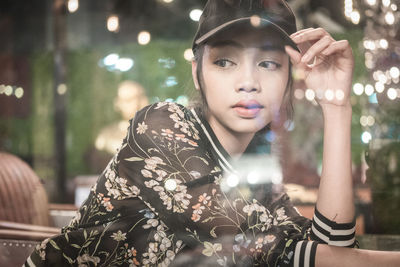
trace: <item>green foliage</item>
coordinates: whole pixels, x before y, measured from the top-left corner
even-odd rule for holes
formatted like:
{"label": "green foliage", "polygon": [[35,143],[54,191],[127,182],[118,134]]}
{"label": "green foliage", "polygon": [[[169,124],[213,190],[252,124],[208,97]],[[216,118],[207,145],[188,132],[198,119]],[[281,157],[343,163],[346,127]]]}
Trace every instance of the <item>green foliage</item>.
{"label": "green foliage", "polygon": [[367,171],[367,175],[372,191],[374,221],[377,228],[375,231],[379,233],[392,234],[400,234],[400,216],[396,216],[400,209],[400,142],[393,141],[379,148],[369,150],[366,156],[366,160],[369,167]]}

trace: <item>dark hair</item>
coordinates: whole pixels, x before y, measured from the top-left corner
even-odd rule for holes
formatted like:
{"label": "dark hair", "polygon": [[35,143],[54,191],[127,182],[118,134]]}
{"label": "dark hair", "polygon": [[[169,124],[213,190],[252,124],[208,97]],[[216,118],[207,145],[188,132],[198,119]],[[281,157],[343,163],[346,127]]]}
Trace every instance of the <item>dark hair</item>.
{"label": "dark hair", "polygon": [[[194,59],[197,63],[196,76],[199,86],[200,96],[196,97],[193,102],[193,106],[199,110],[203,115],[207,114],[208,110],[208,106],[206,98],[203,90],[203,86],[202,65],[205,44],[197,46],[195,50],[193,51],[194,55]],[[292,120],[294,115],[293,100],[293,86],[292,65],[289,60],[289,65],[288,80],[282,102],[280,113],[284,112],[287,119]],[[267,126],[269,129],[269,124]],[[282,109],[285,108],[285,110]]]}

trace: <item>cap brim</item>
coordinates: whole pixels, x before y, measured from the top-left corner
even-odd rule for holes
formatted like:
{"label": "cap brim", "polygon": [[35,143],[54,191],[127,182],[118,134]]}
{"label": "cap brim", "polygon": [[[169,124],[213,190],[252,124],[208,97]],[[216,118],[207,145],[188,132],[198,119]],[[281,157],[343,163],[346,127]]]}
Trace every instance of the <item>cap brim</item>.
{"label": "cap brim", "polygon": [[[211,37],[220,32],[233,25],[234,24],[246,22],[251,22],[252,18],[250,17],[245,17],[241,18],[229,21],[216,27],[210,31],[206,33],[196,40],[194,44],[198,45],[209,39]],[[258,28],[262,28],[271,27],[279,32],[284,37],[288,44],[299,52],[300,52],[300,50],[287,33],[281,27],[274,23],[266,19],[260,18],[259,22],[255,25],[253,25],[253,27]]]}

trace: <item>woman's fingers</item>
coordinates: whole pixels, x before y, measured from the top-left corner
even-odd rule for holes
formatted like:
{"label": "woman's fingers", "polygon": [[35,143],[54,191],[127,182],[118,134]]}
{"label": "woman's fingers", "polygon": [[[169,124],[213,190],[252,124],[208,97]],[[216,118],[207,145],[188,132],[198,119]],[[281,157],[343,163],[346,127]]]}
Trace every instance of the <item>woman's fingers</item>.
{"label": "woman's fingers", "polygon": [[352,57],[352,52],[350,48],[349,42],[346,40],[341,40],[339,41],[335,41],[330,44],[328,48],[327,48],[323,51],[322,52],[323,55],[328,56],[334,53],[341,51],[345,57]]}
{"label": "woman's fingers", "polygon": [[313,30],[315,28],[306,28],[308,29],[303,29],[296,32],[290,35],[291,39],[292,38],[307,31]]}
{"label": "woman's fingers", "polygon": [[299,34],[293,36],[293,38],[291,35],[292,40],[297,44],[303,43],[308,41],[312,41],[320,39],[325,36],[327,35],[330,36],[325,30],[321,28],[316,28],[318,29],[312,29],[308,30],[308,29]]}
{"label": "woman's fingers", "polygon": [[293,65],[296,65],[300,63],[301,61],[301,54],[297,51],[291,47],[287,45],[286,44],[285,49],[286,53],[288,54]]}
{"label": "woman's fingers", "polygon": [[326,35],[323,37],[318,41],[312,45],[302,57],[301,60],[302,62],[306,63],[312,60],[316,57],[318,57],[318,55],[328,47],[329,47],[332,42],[334,42],[330,36],[328,35]]}

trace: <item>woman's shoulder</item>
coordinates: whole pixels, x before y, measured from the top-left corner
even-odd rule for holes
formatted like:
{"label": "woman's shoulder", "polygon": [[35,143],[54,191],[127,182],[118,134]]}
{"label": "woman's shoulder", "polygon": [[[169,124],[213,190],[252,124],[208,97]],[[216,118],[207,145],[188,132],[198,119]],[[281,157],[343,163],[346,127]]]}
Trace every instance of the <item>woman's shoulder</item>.
{"label": "woman's shoulder", "polygon": [[156,132],[162,131],[162,134],[175,133],[179,137],[184,139],[183,135],[198,139],[199,139],[199,135],[200,127],[189,108],[174,102],[159,102],[152,104],[145,107],[136,113],[134,120],[132,122],[132,127],[139,128],[138,132],[143,132],[145,131],[140,129],[149,129]]}
{"label": "woman's shoulder", "polygon": [[190,112],[187,108],[180,104],[173,102],[157,102],[146,106],[137,112],[136,116],[134,117],[147,117],[145,118],[152,117],[170,117],[172,113],[173,114],[176,114],[183,118]]}

